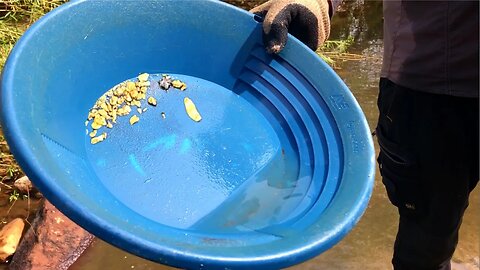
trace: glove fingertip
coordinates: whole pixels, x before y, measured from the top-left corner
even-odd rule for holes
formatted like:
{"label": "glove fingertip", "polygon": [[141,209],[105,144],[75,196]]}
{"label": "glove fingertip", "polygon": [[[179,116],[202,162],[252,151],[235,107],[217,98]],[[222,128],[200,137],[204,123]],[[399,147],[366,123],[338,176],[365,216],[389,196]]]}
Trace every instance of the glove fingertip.
{"label": "glove fingertip", "polygon": [[281,23],[275,22],[277,23],[272,24],[270,31],[268,33],[264,34],[264,42],[266,45],[267,52],[271,53],[272,54],[277,54],[281,52],[279,51],[282,51],[286,44],[288,37],[288,28],[286,27]]}
{"label": "glove fingertip", "polygon": [[266,46],[266,48],[267,52],[271,54],[277,54],[281,52],[285,46],[285,44],[279,44],[271,43]]}

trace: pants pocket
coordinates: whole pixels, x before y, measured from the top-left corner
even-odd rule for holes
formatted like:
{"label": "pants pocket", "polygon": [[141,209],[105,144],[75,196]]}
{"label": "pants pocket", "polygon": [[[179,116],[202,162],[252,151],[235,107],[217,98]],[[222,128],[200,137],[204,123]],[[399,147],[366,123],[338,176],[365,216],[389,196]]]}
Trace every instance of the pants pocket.
{"label": "pants pocket", "polygon": [[403,214],[411,216],[418,216],[425,213],[425,202],[423,196],[422,187],[417,167],[413,157],[406,151],[396,144],[386,138],[381,129],[377,129],[378,140],[380,147],[380,152],[377,160],[379,164],[380,172],[382,176],[382,181],[386,189],[389,198],[392,204],[398,207],[399,211]]}

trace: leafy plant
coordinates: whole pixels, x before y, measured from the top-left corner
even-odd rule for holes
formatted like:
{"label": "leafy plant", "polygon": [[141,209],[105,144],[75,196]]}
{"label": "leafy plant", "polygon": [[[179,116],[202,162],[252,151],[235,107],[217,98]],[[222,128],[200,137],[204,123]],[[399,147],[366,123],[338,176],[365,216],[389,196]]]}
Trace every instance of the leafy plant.
{"label": "leafy plant", "polygon": [[9,201],[10,203],[15,202],[19,199],[20,195],[17,190],[14,189],[10,194],[9,199]]}
{"label": "leafy plant", "polygon": [[365,57],[361,55],[357,54],[348,53],[348,49],[354,44],[354,39],[351,35],[347,39],[343,40],[328,40],[324,43],[322,47],[315,52],[328,64],[334,68],[338,68],[337,62],[356,61],[364,59]]}
{"label": "leafy plant", "polygon": [[8,177],[13,178],[19,171],[19,170],[16,165],[12,165],[8,167],[6,171]]}
{"label": "leafy plant", "polygon": [[354,44],[354,40],[353,36],[349,36],[347,39],[343,40],[327,40],[320,49],[321,52],[340,53],[346,53],[349,47]]}

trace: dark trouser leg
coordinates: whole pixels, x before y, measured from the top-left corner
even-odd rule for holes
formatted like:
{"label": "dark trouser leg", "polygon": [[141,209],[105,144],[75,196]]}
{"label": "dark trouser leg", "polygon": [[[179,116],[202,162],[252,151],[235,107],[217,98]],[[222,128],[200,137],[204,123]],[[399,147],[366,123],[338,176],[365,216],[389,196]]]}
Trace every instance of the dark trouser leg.
{"label": "dark trouser leg", "polygon": [[399,228],[394,248],[393,264],[396,270],[411,270],[450,269],[450,260],[458,241],[458,233],[464,212],[468,204],[469,194],[478,182],[479,144],[478,121],[478,99],[456,97],[431,94],[415,91],[401,87],[383,78],[380,84],[380,91],[378,103],[380,113],[377,132],[380,149],[378,160],[383,180],[392,203],[398,207],[400,216]]}

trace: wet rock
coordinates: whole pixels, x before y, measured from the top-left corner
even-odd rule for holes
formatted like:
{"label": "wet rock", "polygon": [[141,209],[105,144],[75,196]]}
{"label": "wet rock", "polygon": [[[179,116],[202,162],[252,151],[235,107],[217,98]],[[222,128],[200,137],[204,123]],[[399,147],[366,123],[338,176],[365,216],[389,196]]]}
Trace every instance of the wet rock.
{"label": "wet rock", "polygon": [[24,194],[28,194],[32,197],[38,199],[44,198],[43,197],[43,196],[38,190],[32,183],[27,176],[23,176],[15,181],[14,183],[14,187],[19,191]]}
{"label": "wet rock", "polygon": [[91,243],[94,237],[70,220],[60,212],[51,204],[46,199],[44,203],[40,208],[30,228],[25,235],[16,252],[9,266],[9,270],[55,269],[61,270],[68,269]]}
{"label": "wet rock", "polygon": [[15,181],[14,183],[14,187],[18,189],[20,192],[24,193],[28,193],[32,190],[33,186],[31,182],[27,176],[23,176]]}
{"label": "wet rock", "polygon": [[8,223],[1,229],[0,234],[0,261],[4,262],[13,254],[14,254],[20,241],[24,227],[24,221],[20,218],[16,218]]}

